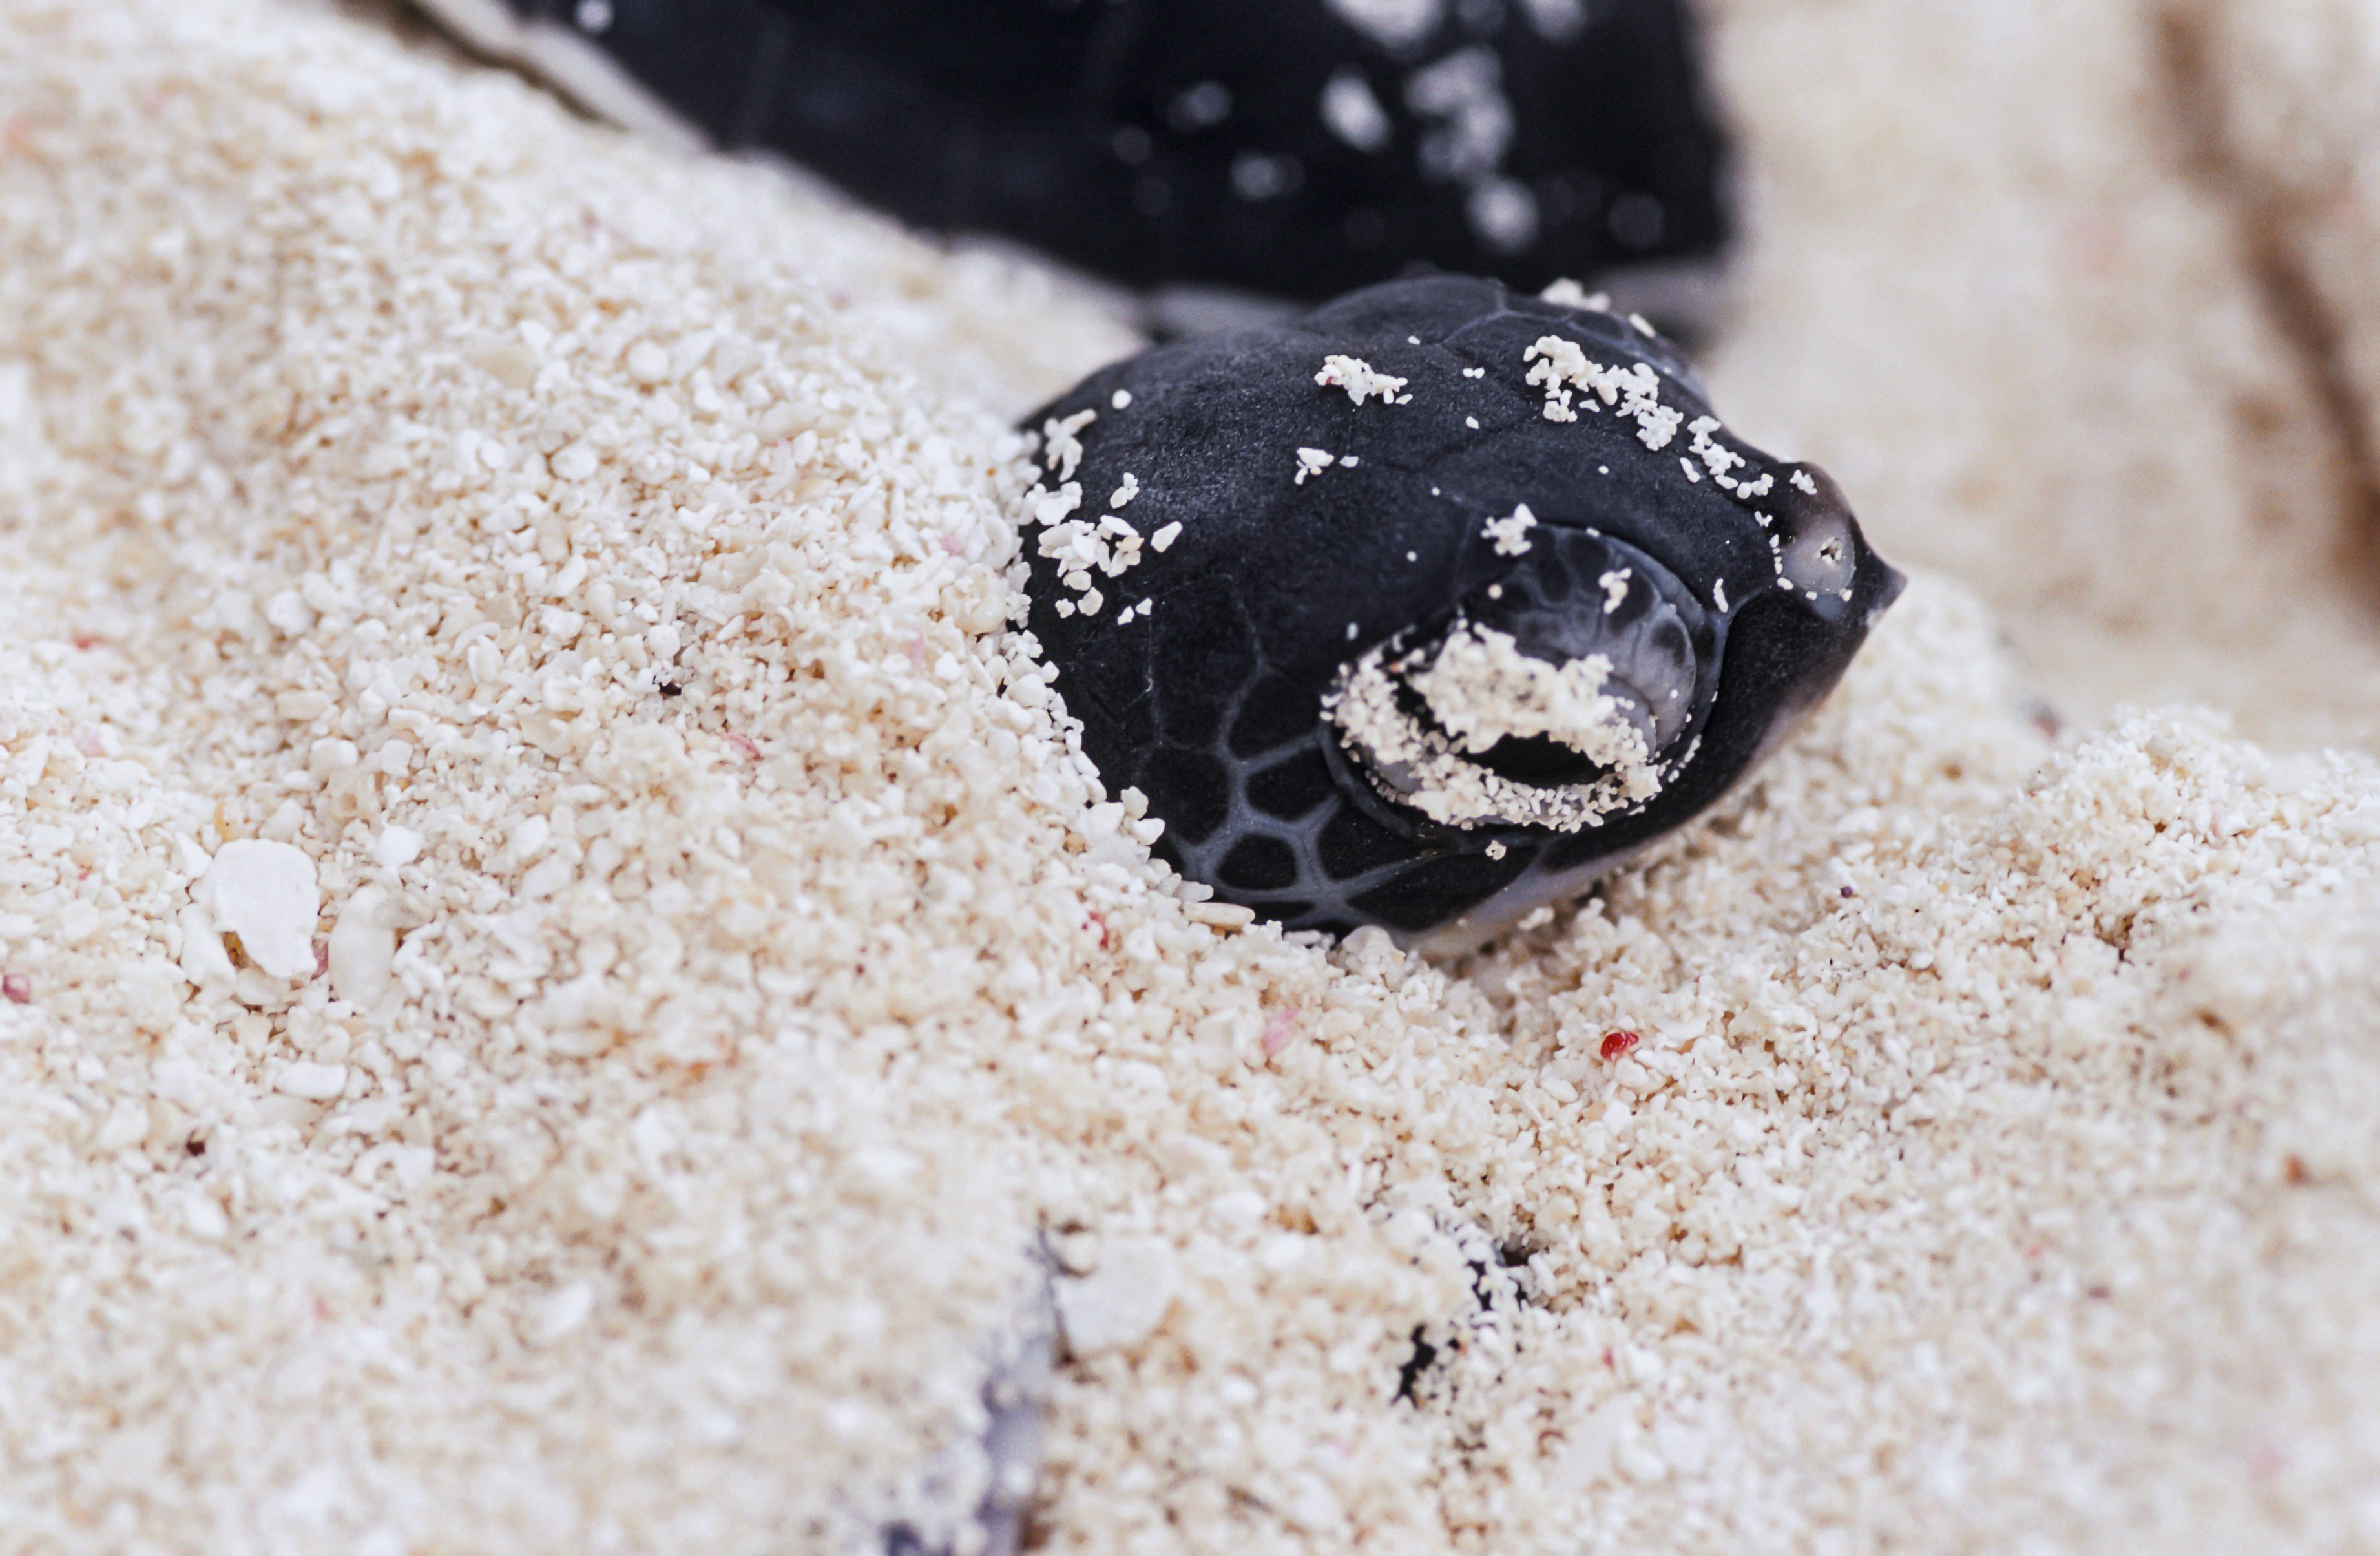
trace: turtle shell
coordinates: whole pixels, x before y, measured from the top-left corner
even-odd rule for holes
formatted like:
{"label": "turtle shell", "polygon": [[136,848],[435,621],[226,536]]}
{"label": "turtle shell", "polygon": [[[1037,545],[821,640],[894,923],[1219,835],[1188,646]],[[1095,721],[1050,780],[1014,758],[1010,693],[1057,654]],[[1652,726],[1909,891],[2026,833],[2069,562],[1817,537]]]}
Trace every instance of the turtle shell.
{"label": "turtle shell", "polygon": [[1835,684],[1902,582],[1867,546],[1839,491],[1815,467],[1780,463],[1726,432],[1689,363],[1642,322],[1466,277],[1433,277],[1375,286],[1281,327],[1160,346],[1099,371],[1030,419],[1043,472],[1028,514],[1029,622],[1105,782],[1137,787],[1166,828],[1157,849],[1188,877],[1286,927],[1340,931],[1372,923],[1432,949],[1462,949],[1560,897],[1714,804]]}
{"label": "turtle shell", "polygon": [[726,149],[759,148],[791,159],[907,222],[936,230],[1007,234],[1133,286],[1217,286],[1311,300],[1415,267],[1489,270],[1531,286],[1587,271],[1712,257],[1727,238],[1722,138],[1704,102],[1693,16],[1683,0],[1531,0],[1527,5],[1288,0],[422,0],[429,10],[483,52],[521,61],[612,116],[638,124],[662,115]]}

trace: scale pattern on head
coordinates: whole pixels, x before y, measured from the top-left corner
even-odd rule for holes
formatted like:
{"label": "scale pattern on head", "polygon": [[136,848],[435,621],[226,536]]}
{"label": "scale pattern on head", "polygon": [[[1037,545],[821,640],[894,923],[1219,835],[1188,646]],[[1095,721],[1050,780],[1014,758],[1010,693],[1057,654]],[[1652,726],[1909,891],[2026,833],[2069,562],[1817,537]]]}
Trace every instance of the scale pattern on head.
{"label": "scale pattern on head", "polygon": [[1028,506],[1029,621],[1106,784],[1139,787],[1166,829],[1158,849],[1189,877],[1291,928],[1341,930],[1373,923],[1433,949],[1461,949],[1560,897],[1716,802],[1837,681],[1901,582],[1867,547],[1834,484],[1812,467],[1779,463],[1726,433],[1690,366],[1649,329],[1591,306],[1521,296],[1481,279],[1435,277],[1372,286],[1279,328],[1161,346],[1102,371],[1031,419],[1044,473]]}

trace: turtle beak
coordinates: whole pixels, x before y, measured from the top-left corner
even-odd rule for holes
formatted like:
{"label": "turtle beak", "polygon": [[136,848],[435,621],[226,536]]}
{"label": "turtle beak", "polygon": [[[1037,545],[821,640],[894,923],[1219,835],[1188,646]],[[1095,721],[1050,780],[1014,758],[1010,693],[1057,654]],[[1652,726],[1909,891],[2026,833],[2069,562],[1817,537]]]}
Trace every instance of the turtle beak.
{"label": "turtle beak", "polygon": [[1863,630],[1871,629],[1905,590],[1908,581],[1905,576],[1870,551],[1866,551],[1862,563],[1863,591],[1870,601],[1864,614]]}
{"label": "turtle beak", "polygon": [[1880,614],[1900,598],[1908,584],[1904,575],[1879,560],[1876,565],[1880,575],[1876,591],[1876,601],[1874,610]]}

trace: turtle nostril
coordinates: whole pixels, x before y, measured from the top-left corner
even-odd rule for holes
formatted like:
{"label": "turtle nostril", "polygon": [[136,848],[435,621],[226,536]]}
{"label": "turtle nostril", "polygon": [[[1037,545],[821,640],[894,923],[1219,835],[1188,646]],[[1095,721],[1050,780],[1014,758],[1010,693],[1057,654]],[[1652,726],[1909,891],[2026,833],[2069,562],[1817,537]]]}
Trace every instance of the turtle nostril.
{"label": "turtle nostril", "polygon": [[1792,588],[1810,595],[1848,597],[1857,564],[1847,514],[1814,509],[1802,522],[1798,531],[1784,544],[1778,560],[1779,574]]}

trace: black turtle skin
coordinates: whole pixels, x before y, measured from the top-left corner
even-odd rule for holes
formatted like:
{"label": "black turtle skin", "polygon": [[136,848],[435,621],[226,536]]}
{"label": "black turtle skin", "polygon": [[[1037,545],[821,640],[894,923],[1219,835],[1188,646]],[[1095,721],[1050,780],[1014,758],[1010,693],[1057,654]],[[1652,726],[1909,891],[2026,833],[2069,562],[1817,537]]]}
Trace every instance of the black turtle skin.
{"label": "black turtle skin", "polygon": [[[1723,796],[1835,684],[1902,582],[1865,544],[1833,483],[1811,467],[1779,463],[1718,431],[1716,440],[1750,461],[1740,479],[1775,478],[1757,499],[1685,475],[1689,432],[1648,449],[1636,422],[1607,410],[1548,420],[1544,387],[1525,382],[1529,347],[1548,334],[1576,342],[1598,364],[1647,363],[1687,423],[1711,413],[1697,376],[1671,346],[1628,321],[1460,277],[1427,277],[1360,290],[1283,327],[1163,346],[1103,370],[1029,419],[1031,430],[1082,411],[1079,517],[1095,521],[1129,471],[1140,492],[1119,515],[1145,535],[1179,521],[1179,539],[1118,577],[1095,578],[1107,602],[1097,614],[1061,614],[1059,602],[1079,600],[1026,533],[1028,621],[1109,788],[1137,787],[1166,827],[1156,851],[1218,894],[1292,929],[1344,931],[1373,923],[1427,949],[1463,950],[1685,822]],[[1346,666],[1377,644],[1427,639],[1457,614],[1603,612],[1595,572],[1627,563],[1659,582],[1699,656],[1690,723],[1664,750],[1669,780],[1649,801],[1574,833],[1516,825],[1444,826],[1383,796],[1324,715],[1324,699]],[[1847,586],[1818,597],[1781,584],[1778,547],[1814,529],[1849,535]],[[1355,402],[1315,376],[1332,353],[1405,379],[1410,403]],[[1484,527],[1525,503],[1539,523],[1525,555],[1501,555]],[[1297,483],[1301,447],[1355,456]],[[1146,597],[1148,616],[1120,623],[1118,613]],[[1560,658],[1516,628],[1524,650]],[[1526,777],[1526,751],[1505,770]]]}
{"label": "black turtle skin", "polygon": [[[1006,234],[1133,286],[1193,284],[1312,301],[1419,266],[1499,274],[1526,286],[1617,266],[1716,255],[1729,236],[1723,136],[1704,101],[1694,23],[1684,0],[1466,0],[1443,5],[1416,34],[1383,38],[1325,0],[420,0],[480,47],[540,62],[556,41],[596,51],[716,146],[783,154],[906,222],[936,231]],[[1376,117],[1332,121],[1321,106],[1334,81],[1367,95]],[[1506,229],[1477,215],[1493,189],[1529,218]],[[519,42],[485,18],[512,17]]]}

